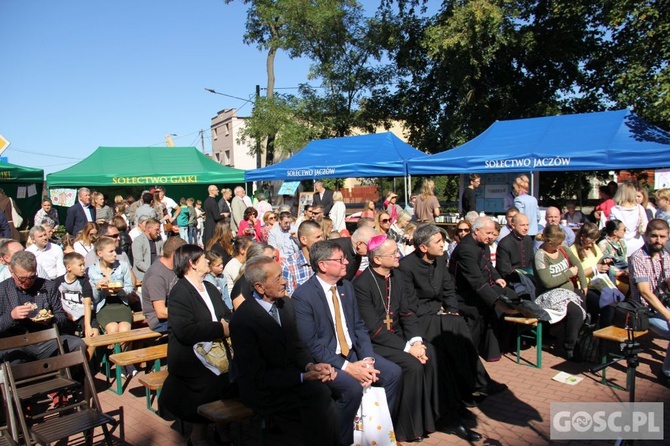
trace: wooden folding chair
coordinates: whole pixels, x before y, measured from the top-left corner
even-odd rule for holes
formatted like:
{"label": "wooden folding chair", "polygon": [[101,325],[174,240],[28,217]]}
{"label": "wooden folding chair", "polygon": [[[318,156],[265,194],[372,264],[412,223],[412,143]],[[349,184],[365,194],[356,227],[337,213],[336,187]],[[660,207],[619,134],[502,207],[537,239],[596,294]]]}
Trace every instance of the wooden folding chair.
{"label": "wooden folding chair", "polygon": [[[18,396],[24,403],[30,400],[34,400],[41,398],[50,393],[59,393],[71,387],[77,387],[80,385],[77,381],[73,380],[69,369],[49,374],[45,374],[38,379],[31,380],[25,383],[21,383],[20,390]],[[42,331],[24,334],[2,339],[2,346],[3,350],[9,350],[28,346],[43,342],[54,341],[57,345],[59,355],[64,354],[63,346],[55,324],[53,327]],[[6,374],[3,368],[0,372],[0,385],[5,406],[5,411],[9,429],[14,440],[18,442],[18,427],[16,421],[16,417],[11,405],[11,398],[6,387]]]}
{"label": "wooden folding chair", "polygon": [[[93,436],[93,430],[98,427],[102,428],[107,446],[113,445],[111,434],[119,423],[111,416],[102,411],[95,389],[85,353],[80,350],[74,352],[22,364],[12,365],[5,361],[4,368],[10,393],[12,397],[17,416],[23,432],[26,445],[36,444],[47,445],[80,433],[84,434],[87,444],[91,444]],[[29,383],[46,375],[64,372],[71,367],[82,367],[85,375],[83,394],[76,389],[72,390],[61,402],[58,406],[48,408],[39,413],[39,406],[30,406],[32,421],[31,425],[27,423],[25,411],[25,403],[20,397],[23,386],[16,383]],[[111,432],[107,425],[112,427]]]}

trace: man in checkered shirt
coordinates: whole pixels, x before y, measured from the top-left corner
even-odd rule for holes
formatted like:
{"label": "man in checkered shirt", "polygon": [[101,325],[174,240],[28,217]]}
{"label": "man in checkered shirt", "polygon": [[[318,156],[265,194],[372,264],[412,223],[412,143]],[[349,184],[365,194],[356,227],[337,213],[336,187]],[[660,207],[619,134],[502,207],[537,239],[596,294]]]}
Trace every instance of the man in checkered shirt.
{"label": "man in checkered shirt", "polygon": [[286,291],[290,297],[297,287],[306,282],[313,275],[313,270],[310,264],[309,253],[309,248],[318,241],[323,240],[323,232],[320,226],[316,221],[310,220],[305,220],[300,225],[298,229],[298,238],[301,248],[298,252],[287,258],[282,269],[282,275],[287,282]]}
{"label": "man in checkered shirt", "polygon": [[[651,312],[649,323],[651,330],[666,339],[670,339],[670,255],[663,247],[668,240],[669,226],[665,220],[653,219],[648,223],[645,233],[646,244],[629,257],[629,271],[631,279],[631,290],[633,299],[650,307]],[[669,345],[659,376],[661,380],[666,386],[670,385],[670,347]]]}

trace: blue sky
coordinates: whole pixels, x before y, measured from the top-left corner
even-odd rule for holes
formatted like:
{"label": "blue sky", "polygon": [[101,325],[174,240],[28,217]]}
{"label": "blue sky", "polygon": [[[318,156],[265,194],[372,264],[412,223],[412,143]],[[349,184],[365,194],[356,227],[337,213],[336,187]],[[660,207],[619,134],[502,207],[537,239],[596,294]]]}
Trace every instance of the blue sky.
{"label": "blue sky", "polygon": [[[210,150],[209,130],[210,120],[220,109],[241,107],[243,101],[207,93],[203,88],[212,88],[220,92],[243,98],[253,97],[256,84],[266,86],[265,53],[242,42],[246,18],[246,7],[240,3],[226,4],[221,0],[121,0],[107,1],[75,0],[0,0],[0,51],[2,69],[0,76],[0,131],[12,144],[4,154],[10,163],[41,168],[47,173],[64,169],[89,155],[99,146],[163,146],[165,133],[175,133],[174,142],[179,146],[200,145],[198,130],[205,129],[205,149]],[[281,51],[276,60],[277,87],[293,87],[306,80],[310,61],[290,59]],[[239,110],[243,116],[251,113],[251,103]]]}

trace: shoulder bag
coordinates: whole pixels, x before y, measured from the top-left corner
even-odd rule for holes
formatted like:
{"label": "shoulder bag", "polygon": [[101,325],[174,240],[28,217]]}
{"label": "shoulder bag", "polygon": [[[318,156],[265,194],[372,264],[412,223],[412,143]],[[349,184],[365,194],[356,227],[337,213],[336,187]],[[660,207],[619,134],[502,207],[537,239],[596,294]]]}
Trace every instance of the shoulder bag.
{"label": "shoulder bag", "polygon": [[17,212],[16,206],[12,198],[10,198],[11,212],[11,217],[15,228],[19,228],[22,224],[23,223],[23,219],[21,215]]}
{"label": "shoulder bag", "polygon": [[649,309],[640,302],[629,300],[625,300],[616,304],[612,324],[613,325],[620,328],[631,328],[635,331],[641,331],[649,329]]}

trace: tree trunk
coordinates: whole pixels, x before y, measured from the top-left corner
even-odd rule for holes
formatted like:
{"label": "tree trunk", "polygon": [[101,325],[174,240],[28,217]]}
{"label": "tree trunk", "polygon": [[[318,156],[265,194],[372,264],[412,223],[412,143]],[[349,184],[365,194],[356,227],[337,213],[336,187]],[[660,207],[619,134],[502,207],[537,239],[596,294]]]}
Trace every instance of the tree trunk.
{"label": "tree trunk", "polygon": [[[274,63],[277,51],[277,48],[271,48],[268,53],[266,62],[267,76],[266,98],[272,99],[274,94],[275,78],[274,67]],[[265,161],[264,165],[267,166],[274,163],[274,146],[275,134],[267,135],[265,153],[264,152]]]}

